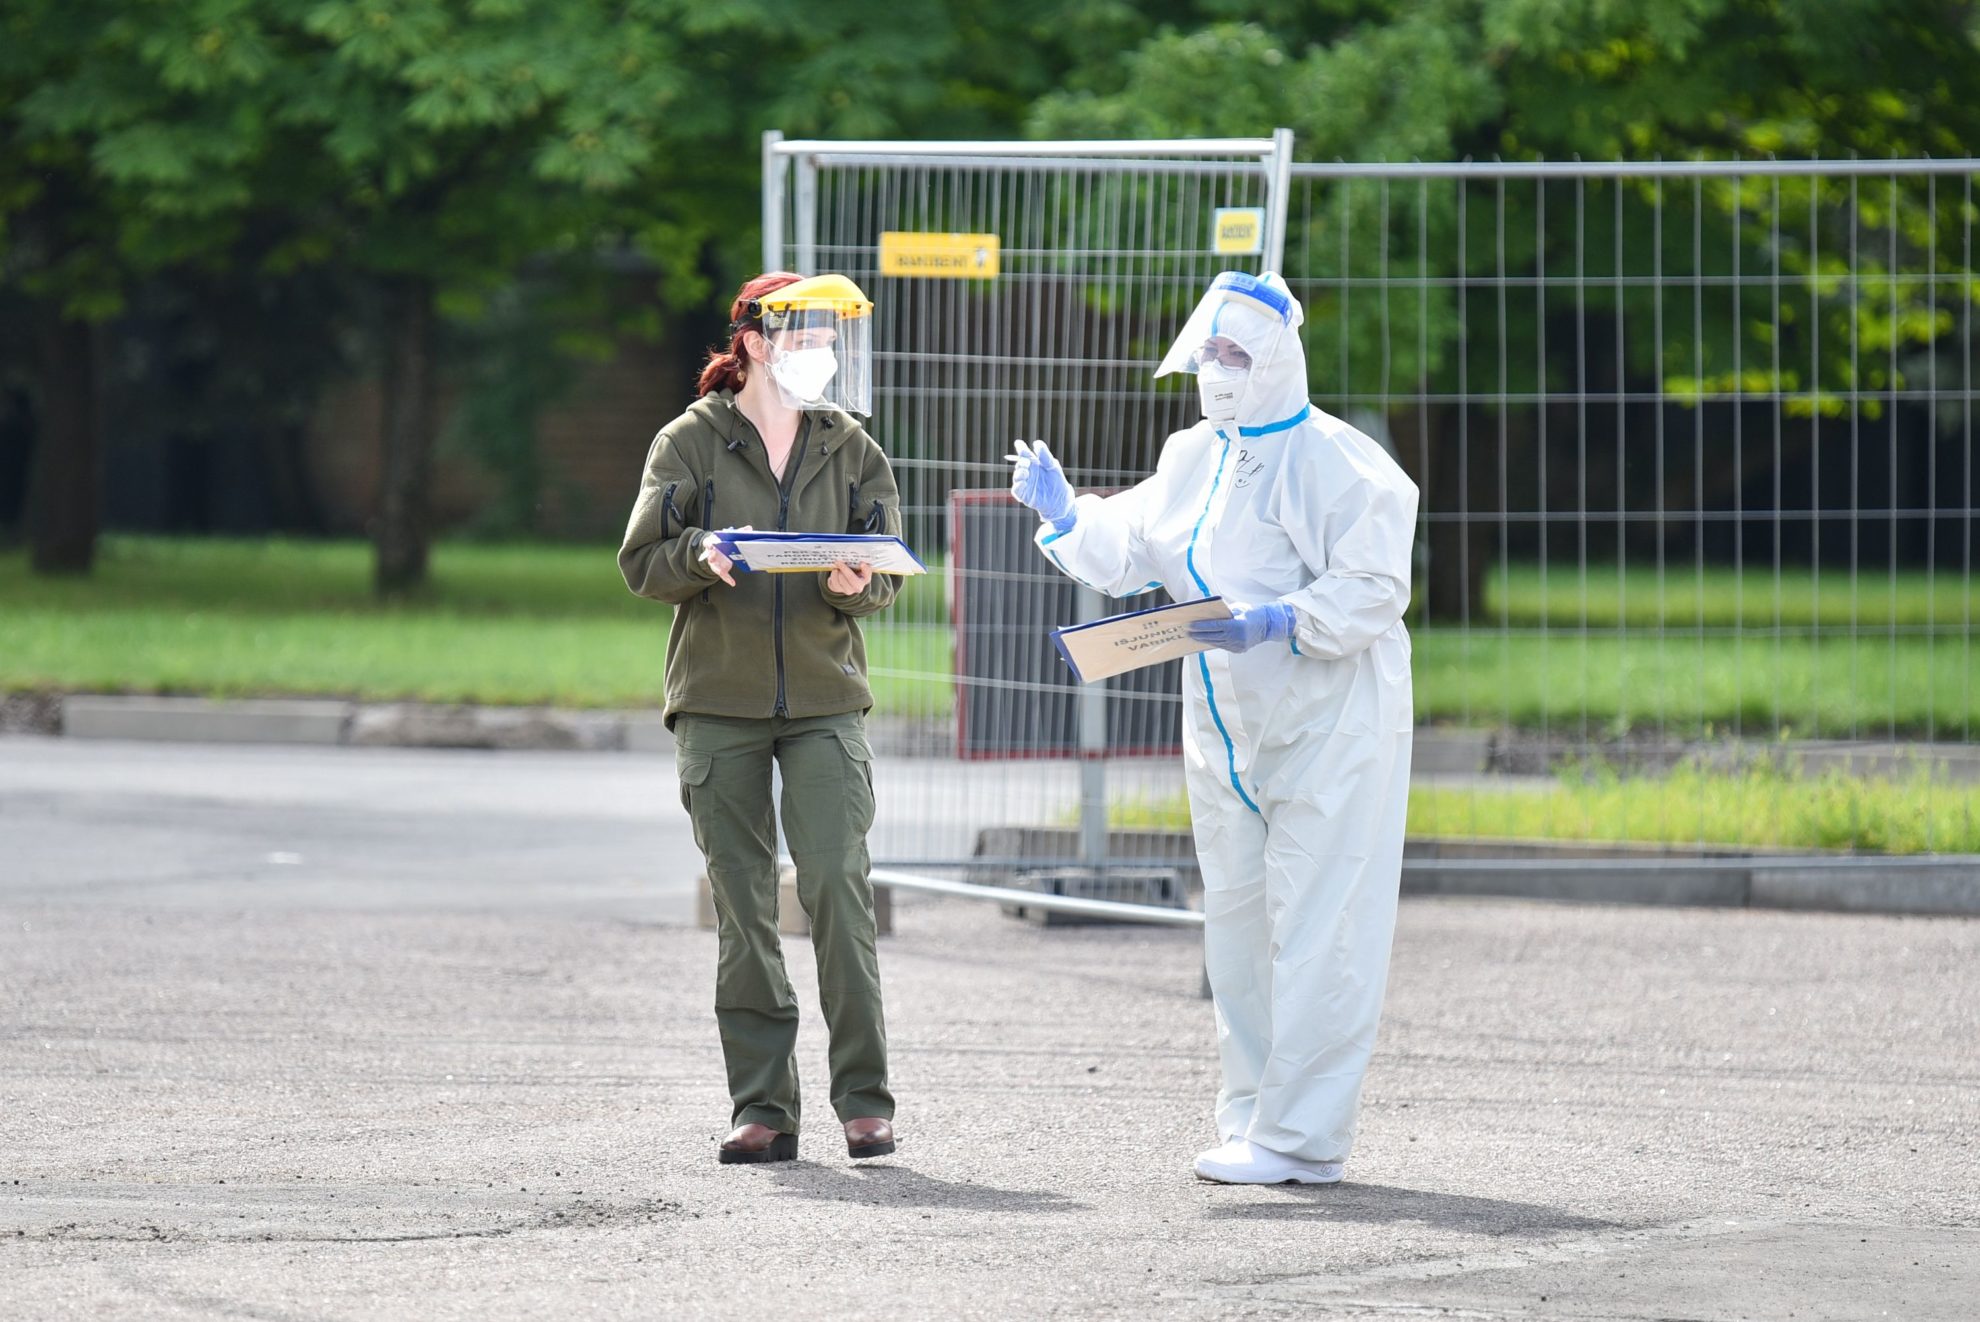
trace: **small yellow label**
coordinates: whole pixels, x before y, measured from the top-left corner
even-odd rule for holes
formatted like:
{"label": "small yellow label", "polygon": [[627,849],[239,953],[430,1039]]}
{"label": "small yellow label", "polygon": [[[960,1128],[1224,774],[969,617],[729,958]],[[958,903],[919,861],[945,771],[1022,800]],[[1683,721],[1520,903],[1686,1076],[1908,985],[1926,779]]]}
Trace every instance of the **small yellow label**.
{"label": "small yellow label", "polygon": [[882,276],[983,279],[996,278],[1000,272],[1000,238],[994,234],[895,232],[882,232],[879,246],[879,269]]}
{"label": "small yellow label", "polygon": [[1263,252],[1264,212],[1262,208],[1220,208],[1215,210],[1213,221],[1213,251],[1219,255],[1255,255]]}

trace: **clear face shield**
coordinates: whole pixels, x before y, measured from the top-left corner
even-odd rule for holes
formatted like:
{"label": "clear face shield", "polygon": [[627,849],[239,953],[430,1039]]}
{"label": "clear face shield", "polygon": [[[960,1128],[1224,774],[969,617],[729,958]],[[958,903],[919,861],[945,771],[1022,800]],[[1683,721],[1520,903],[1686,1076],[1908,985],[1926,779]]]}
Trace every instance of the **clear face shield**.
{"label": "clear face shield", "polygon": [[751,302],[749,313],[769,346],[767,368],[786,406],[801,410],[836,408],[866,416],[872,413],[872,302],[845,276],[827,275],[804,279]]}
{"label": "clear face shield", "polygon": [[1255,368],[1271,363],[1282,335],[1295,332],[1294,303],[1276,276],[1257,277],[1229,271],[1216,278],[1187,321],[1155,373],[1157,377],[1179,372],[1196,375],[1206,419],[1229,420],[1238,415]]}

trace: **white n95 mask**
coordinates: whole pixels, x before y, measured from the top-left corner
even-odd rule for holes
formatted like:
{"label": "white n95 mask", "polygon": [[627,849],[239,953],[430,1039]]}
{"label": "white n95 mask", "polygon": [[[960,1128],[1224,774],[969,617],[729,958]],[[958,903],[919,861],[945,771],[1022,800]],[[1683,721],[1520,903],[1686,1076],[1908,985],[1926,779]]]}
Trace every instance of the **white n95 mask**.
{"label": "white n95 mask", "polygon": [[805,403],[819,402],[838,369],[837,354],[831,346],[780,351],[770,366],[772,377],[783,389],[789,400]]}
{"label": "white n95 mask", "polygon": [[1213,421],[1227,421],[1237,416],[1240,401],[1248,384],[1249,369],[1228,367],[1214,360],[1198,365],[1196,373],[1204,417]]}

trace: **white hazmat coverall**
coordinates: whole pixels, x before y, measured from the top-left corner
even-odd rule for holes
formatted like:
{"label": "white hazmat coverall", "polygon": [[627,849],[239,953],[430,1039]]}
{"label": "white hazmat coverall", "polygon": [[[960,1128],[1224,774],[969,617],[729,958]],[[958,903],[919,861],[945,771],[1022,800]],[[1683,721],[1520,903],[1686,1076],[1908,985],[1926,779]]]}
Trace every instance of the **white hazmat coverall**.
{"label": "white hazmat coverall", "polygon": [[1222,1079],[1216,1117],[1220,1133],[1303,1162],[1343,1162],[1353,1142],[1361,1083],[1375,1042],[1396,918],[1413,727],[1410,642],[1405,626],[1418,491],[1379,443],[1309,404],[1299,305],[1277,276],[1218,276],[1157,374],[1195,370],[1197,353],[1212,335],[1233,342],[1252,358],[1235,404],[1205,405],[1229,420],[1206,420],[1168,437],[1153,475],[1121,495],[1079,495],[1070,529],[1041,525],[1037,544],[1070,577],[1119,597],[1163,586],[1178,601],[1219,594],[1236,608],[1280,602],[1293,608],[1293,635],[1239,652],[1212,650],[1185,659],[1183,739],[1194,835],[1205,887],[1205,955],[1218,1024]]}

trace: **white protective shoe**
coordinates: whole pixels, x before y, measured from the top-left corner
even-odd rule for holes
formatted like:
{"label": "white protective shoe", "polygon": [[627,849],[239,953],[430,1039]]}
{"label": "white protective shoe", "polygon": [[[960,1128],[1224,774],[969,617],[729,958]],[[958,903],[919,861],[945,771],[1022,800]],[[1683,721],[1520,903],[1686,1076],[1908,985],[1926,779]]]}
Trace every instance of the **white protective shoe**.
{"label": "white protective shoe", "polygon": [[1336,1162],[1309,1163],[1271,1151],[1242,1139],[1234,1139],[1197,1157],[1194,1164],[1195,1173],[1200,1179],[1229,1184],[1328,1184],[1340,1182],[1344,1174],[1343,1164]]}

